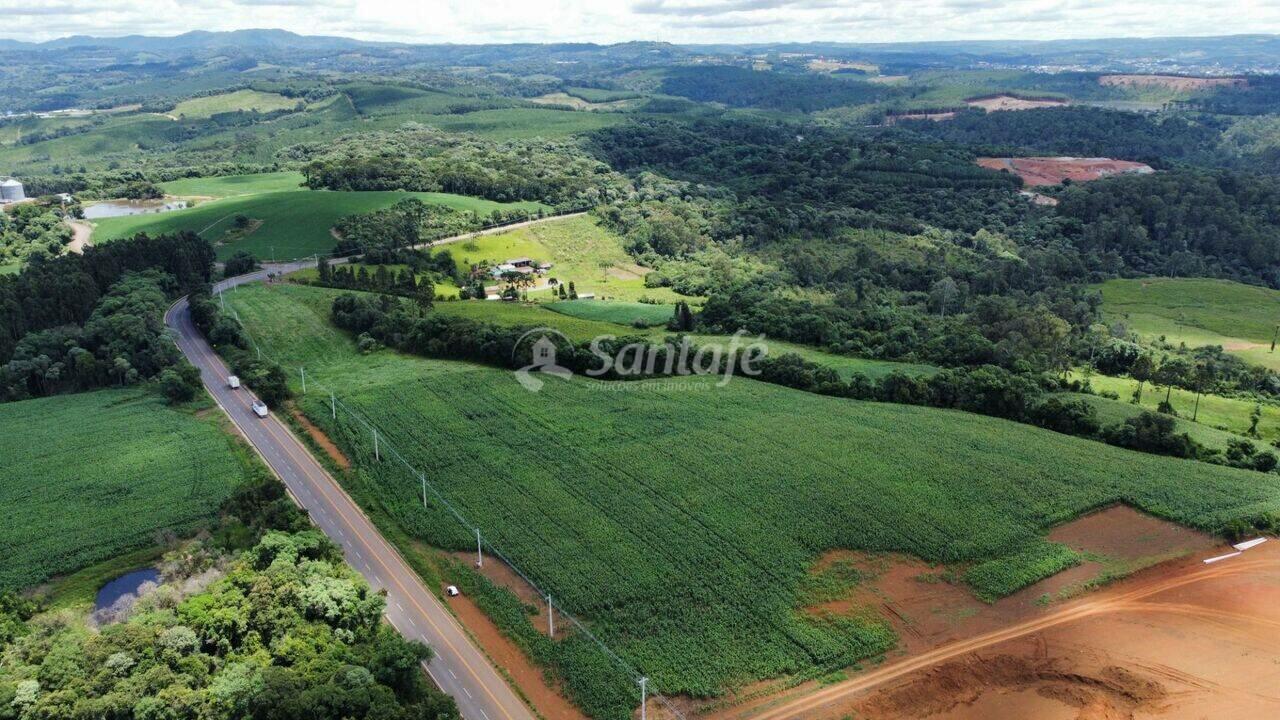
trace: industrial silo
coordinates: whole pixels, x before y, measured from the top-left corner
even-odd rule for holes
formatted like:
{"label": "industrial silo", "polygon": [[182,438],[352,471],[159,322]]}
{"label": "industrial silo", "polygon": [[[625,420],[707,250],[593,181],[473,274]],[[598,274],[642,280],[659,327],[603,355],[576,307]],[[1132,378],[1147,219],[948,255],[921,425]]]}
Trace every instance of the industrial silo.
{"label": "industrial silo", "polygon": [[20,201],[26,199],[23,185],[15,179],[10,178],[0,183],[0,202],[10,203]]}

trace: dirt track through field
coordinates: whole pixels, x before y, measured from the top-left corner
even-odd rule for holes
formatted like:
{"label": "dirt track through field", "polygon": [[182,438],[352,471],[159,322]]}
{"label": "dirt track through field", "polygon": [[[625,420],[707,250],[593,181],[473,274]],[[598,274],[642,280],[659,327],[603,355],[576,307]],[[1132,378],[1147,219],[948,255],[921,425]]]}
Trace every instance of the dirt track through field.
{"label": "dirt track through field", "polygon": [[1207,581],[1280,568],[1280,559],[1274,551],[1255,559],[1246,555],[1239,559],[1188,570],[1173,576],[1159,576],[1081,600],[1053,613],[968,639],[955,642],[883,667],[801,697],[770,706],[764,705],[738,712],[728,711],[721,716],[757,720],[788,720],[814,717],[819,711],[906,676],[1006,642],[1070,623],[1105,614],[1137,611],[1193,615],[1200,618],[1237,625],[1248,622],[1280,628],[1280,622],[1231,612],[1181,604],[1145,603],[1141,601],[1158,594],[1180,589]]}

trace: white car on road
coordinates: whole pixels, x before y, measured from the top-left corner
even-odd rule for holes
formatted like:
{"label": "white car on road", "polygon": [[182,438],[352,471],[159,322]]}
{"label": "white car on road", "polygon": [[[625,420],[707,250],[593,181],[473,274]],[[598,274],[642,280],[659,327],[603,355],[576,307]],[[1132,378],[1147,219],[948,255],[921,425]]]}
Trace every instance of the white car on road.
{"label": "white car on road", "polygon": [[254,400],[252,404],[252,412],[260,418],[266,418],[268,415],[268,408],[266,404],[259,400]]}
{"label": "white car on road", "polygon": [[230,389],[239,389],[241,385],[240,379],[236,375],[232,375],[227,377],[227,384]]}

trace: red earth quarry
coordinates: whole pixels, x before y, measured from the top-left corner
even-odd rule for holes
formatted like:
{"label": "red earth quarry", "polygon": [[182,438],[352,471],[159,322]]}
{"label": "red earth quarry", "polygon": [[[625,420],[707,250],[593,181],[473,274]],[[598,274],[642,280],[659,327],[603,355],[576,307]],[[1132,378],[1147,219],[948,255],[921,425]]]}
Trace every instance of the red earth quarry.
{"label": "red earth quarry", "polygon": [[1074,182],[1086,182],[1112,175],[1128,173],[1146,174],[1154,172],[1153,168],[1142,163],[1104,158],[1046,157],[999,158],[995,157],[981,157],[976,161],[980,166],[994,170],[1011,172],[1020,176],[1028,187],[1057,185],[1068,179]]}

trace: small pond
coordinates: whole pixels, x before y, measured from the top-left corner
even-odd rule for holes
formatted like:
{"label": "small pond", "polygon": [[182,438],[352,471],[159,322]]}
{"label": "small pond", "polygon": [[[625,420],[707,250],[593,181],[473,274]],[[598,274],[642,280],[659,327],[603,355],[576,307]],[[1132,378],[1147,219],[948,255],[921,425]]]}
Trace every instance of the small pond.
{"label": "small pond", "polygon": [[135,594],[142,585],[147,582],[160,583],[160,572],[155,568],[143,568],[118,577],[110,581],[99,590],[95,600],[95,610],[100,610],[111,607],[121,596],[128,594]]}
{"label": "small pond", "polygon": [[97,202],[83,206],[84,218],[89,220],[121,216],[160,213],[188,208],[188,201],[155,199],[157,200],[116,200]]}

